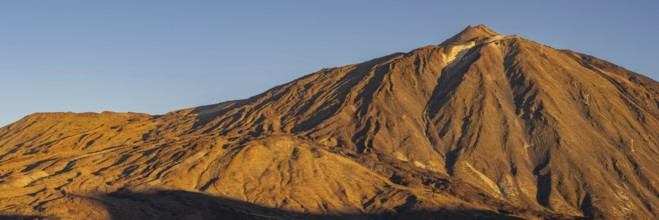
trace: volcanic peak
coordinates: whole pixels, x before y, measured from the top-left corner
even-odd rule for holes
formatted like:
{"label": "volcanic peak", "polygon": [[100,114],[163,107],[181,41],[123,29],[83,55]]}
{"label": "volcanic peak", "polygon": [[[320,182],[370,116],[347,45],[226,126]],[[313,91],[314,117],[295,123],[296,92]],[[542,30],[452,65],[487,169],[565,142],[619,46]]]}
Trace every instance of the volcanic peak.
{"label": "volcanic peak", "polygon": [[463,30],[454,36],[441,43],[440,45],[451,45],[469,43],[467,42],[476,41],[481,42],[487,39],[500,36],[498,33],[492,30],[488,27],[482,24],[474,26],[470,25]]}

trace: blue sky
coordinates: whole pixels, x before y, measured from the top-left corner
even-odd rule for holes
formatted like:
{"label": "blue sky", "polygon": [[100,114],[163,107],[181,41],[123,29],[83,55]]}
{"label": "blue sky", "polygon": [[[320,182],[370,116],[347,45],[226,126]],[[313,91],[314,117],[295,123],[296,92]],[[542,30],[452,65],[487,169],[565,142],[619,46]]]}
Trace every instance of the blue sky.
{"label": "blue sky", "polygon": [[272,87],[326,67],[340,66],[363,61],[395,52],[405,52],[421,46],[439,43],[470,25],[483,23],[501,34],[517,34],[553,47],[584,52],[610,61],[655,79],[659,79],[659,44],[656,39],[659,34],[659,7],[657,1],[448,1],[227,1],[116,0],[110,1],[65,0],[50,1],[21,0],[17,1],[0,1],[0,127],[35,112],[70,111],[78,112],[127,111],[161,114],[173,110],[252,96]]}

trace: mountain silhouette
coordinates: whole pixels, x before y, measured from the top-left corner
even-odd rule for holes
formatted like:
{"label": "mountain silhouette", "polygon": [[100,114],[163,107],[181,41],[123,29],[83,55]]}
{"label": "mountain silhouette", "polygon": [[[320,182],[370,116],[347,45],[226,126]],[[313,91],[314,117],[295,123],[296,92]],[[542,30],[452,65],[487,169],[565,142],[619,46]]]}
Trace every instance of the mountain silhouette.
{"label": "mountain silhouette", "polygon": [[247,99],[179,110],[156,116],[136,113],[36,113],[0,129],[0,214],[10,217],[31,216],[131,219],[157,218],[188,219],[297,219],[527,219],[538,218],[655,219],[659,213],[659,138],[659,85],[656,81],[595,57],[567,50],[560,50],[516,36],[503,36],[483,25],[470,26],[444,42],[351,65],[321,70]]}

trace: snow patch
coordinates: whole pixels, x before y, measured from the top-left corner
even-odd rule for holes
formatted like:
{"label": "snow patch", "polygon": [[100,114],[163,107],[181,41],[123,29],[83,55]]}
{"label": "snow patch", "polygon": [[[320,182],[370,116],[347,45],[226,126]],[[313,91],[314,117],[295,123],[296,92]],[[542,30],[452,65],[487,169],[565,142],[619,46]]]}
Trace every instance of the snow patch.
{"label": "snow patch", "polygon": [[404,154],[400,152],[396,152],[395,154],[397,159],[401,161],[409,161],[409,160]]}
{"label": "snow patch", "polygon": [[421,168],[426,169],[426,165],[418,161],[414,161],[414,163],[413,161],[414,165]]}
{"label": "snow patch", "polygon": [[497,197],[501,197],[504,195],[502,195],[498,185],[484,174],[480,172],[471,165],[470,163],[464,161],[460,163],[460,167],[463,173],[479,180],[481,184],[478,184],[480,188],[484,190],[489,191],[490,194]]}
{"label": "snow patch", "polygon": [[452,63],[453,61],[457,59],[459,60],[463,58],[467,51],[476,45],[476,43],[472,41],[466,44],[452,46],[448,48],[448,49],[444,55],[445,59],[445,65],[448,64]]}

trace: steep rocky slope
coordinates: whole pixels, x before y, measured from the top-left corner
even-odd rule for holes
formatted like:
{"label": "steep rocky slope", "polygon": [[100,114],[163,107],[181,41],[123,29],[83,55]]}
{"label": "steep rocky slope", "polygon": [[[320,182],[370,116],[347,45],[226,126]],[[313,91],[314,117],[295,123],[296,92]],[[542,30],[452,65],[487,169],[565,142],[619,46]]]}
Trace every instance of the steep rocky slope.
{"label": "steep rocky slope", "polygon": [[597,58],[571,51],[559,50],[515,36],[501,36],[483,25],[469,27],[441,44],[390,55],[358,64],[321,70],[248,99],[176,111],[160,116],[129,113],[38,113],[0,129],[0,213],[10,216],[45,216],[107,218],[330,218],[372,219],[406,217],[427,218],[566,218],[651,219],[659,216],[659,138],[659,84],[653,80]]}

